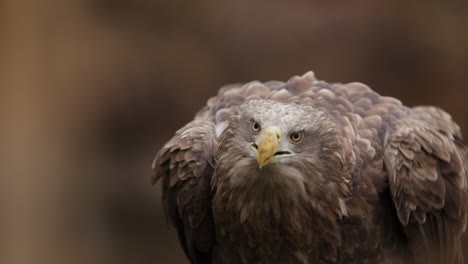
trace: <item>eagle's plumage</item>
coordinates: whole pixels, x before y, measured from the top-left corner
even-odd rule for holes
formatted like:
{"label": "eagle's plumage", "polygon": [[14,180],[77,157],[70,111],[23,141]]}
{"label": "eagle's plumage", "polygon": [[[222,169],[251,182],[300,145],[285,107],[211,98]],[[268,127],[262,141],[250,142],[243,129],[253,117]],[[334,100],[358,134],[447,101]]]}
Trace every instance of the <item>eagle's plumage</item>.
{"label": "eagle's plumage", "polygon": [[463,263],[460,236],[465,231],[467,210],[467,150],[462,141],[460,130],[447,113],[434,107],[408,108],[395,98],[381,96],[361,83],[331,84],[317,80],[310,71],[303,76],[291,78],[287,83],[275,81],[261,83],[256,81],[241,85],[224,86],[196,116],[194,120],[176,132],[175,136],[158,152],[153,164],[154,174],[152,182],[162,181],[166,209],[172,223],[176,226],[180,241],[191,263]]}

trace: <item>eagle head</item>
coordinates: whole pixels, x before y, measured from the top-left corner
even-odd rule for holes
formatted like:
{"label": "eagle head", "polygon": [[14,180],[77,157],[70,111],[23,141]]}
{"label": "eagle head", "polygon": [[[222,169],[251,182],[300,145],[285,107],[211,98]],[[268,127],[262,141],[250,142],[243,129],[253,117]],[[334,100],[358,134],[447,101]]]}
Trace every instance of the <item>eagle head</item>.
{"label": "eagle head", "polygon": [[230,118],[226,130],[220,135],[217,156],[217,166],[215,170],[214,184],[230,189],[226,191],[236,190],[254,200],[259,199],[271,200],[270,196],[263,196],[259,193],[286,196],[294,200],[307,196],[305,192],[313,192],[319,195],[326,193],[330,182],[342,180],[341,173],[343,165],[341,141],[335,123],[327,114],[311,106],[266,100],[252,100],[237,106]]}

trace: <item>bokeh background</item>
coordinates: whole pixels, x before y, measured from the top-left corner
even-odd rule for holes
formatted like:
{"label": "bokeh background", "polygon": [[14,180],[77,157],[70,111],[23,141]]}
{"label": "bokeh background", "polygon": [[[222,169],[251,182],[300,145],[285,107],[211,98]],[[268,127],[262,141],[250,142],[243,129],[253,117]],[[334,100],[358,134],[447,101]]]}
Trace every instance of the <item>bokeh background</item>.
{"label": "bokeh background", "polygon": [[284,80],[312,69],[318,78],[333,82],[362,81],[381,94],[399,98],[407,105],[429,104],[439,106],[451,113],[468,137],[468,1],[404,0],[373,1],[301,0],[288,1],[258,0],[151,1],[145,0],[0,0],[0,263],[187,263],[176,241],[174,230],[169,228],[162,211],[160,186],[151,186],[149,181],[151,160],[159,147],[180,127],[189,120],[222,85],[234,82]]}

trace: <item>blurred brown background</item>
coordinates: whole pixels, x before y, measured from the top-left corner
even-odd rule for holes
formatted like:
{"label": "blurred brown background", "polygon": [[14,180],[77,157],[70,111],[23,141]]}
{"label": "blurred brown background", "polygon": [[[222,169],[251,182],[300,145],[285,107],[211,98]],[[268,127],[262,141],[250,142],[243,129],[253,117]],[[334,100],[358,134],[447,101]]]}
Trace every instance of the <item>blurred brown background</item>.
{"label": "blurred brown background", "polygon": [[402,0],[374,1],[318,1],[226,0],[186,1],[112,0],[0,0],[0,166],[0,263],[187,263],[162,213],[159,187],[150,186],[149,180],[151,160],[157,149],[205,103],[223,84],[255,80],[286,80],[291,76],[313,70],[320,79],[343,82],[362,81],[383,95],[396,96],[408,105],[429,104],[440,106],[452,114],[468,139],[468,105],[465,101],[468,94],[468,1]]}

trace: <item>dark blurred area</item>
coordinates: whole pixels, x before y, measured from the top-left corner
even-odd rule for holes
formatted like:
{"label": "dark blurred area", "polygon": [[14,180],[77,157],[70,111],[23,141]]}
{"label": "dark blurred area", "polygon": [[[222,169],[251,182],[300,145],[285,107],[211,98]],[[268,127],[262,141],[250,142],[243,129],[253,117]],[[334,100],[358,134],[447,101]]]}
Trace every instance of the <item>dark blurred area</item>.
{"label": "dark blurred area", "polygon": [[180,127],[189,120],[222,85],[234,82],[281,80],[313,70],[318,78],[331,82],[362,81],[381,94],[399,98],[407,105],[436,105],[448,111],[463,129],[464,135],[468,139],[468,15],[468,1],[403,0],[371,1],[306,1],[228,0],[182,1],[117,0],[1,0],[0,5],[0,143],[0,263],[187,263],[176,239],[175,230],[169,228],[161,204],[160,186],[150,186],[151,161],[158,148]]}

